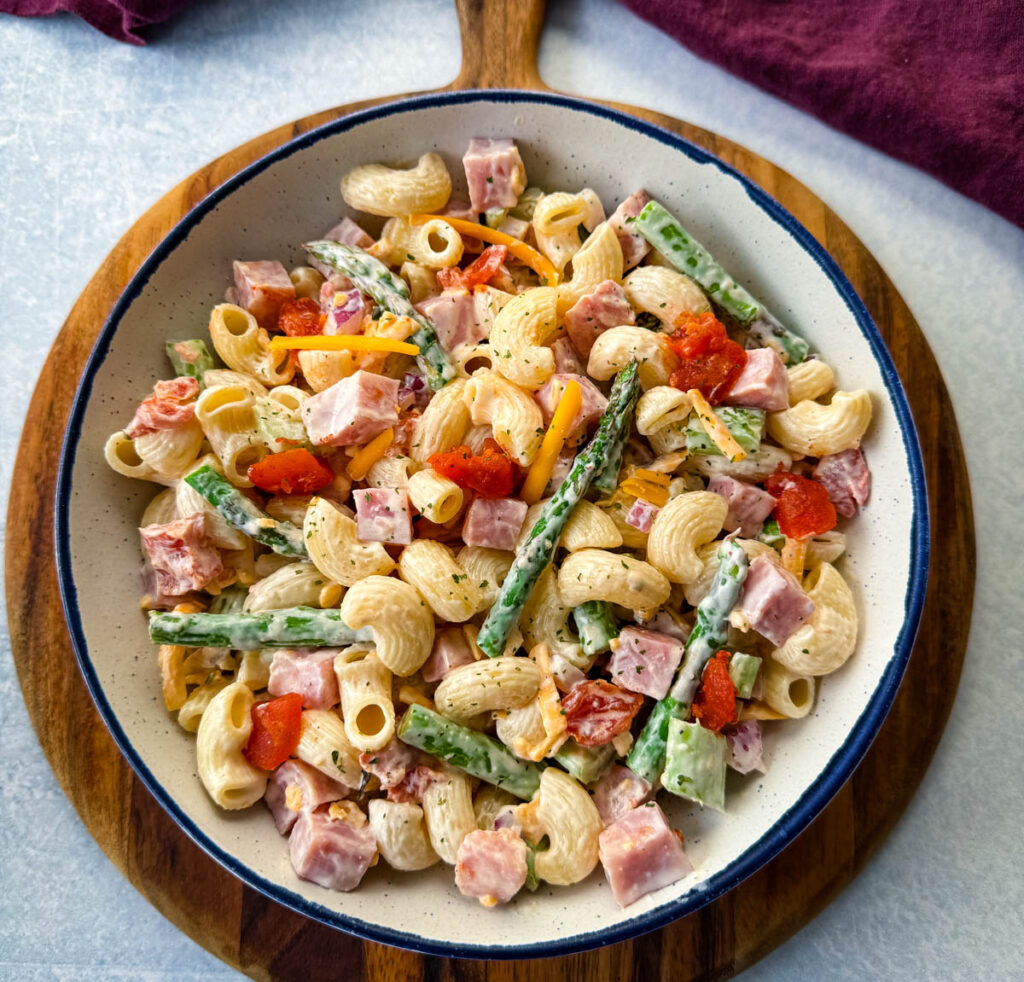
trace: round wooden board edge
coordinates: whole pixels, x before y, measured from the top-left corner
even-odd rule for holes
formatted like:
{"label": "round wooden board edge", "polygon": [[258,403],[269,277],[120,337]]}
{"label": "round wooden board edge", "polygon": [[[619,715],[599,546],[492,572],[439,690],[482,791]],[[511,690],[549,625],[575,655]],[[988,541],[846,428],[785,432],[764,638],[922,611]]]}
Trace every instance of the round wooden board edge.
{"label": "round wooden board edge", "polygon": [[[57,778],[88,829],[114,864],[169,920],[218,957],[254,978],[290,978],[287,956],[274,964],[245,943],[244,932],[256,926],[280,940],[285,953],[331,930],[309,922],[283,930],[281,923],[303,919],[243,887],[229,905],[228,921],[238,917],[239,937],[199,916],[188,892],[170,896],[159,872],[169,856],[141,857],[133,853],[134,822],[170,825],[154,835],[182,838],[174,849],[192,849],[193,857],[168,852],[173,862],[202,858],[212,885],[232,877],[189,842],[142,787],[117,751],[88,696],[73,657],[59,607],[52,553],[52,492],[60,441],[77,378],[107,312],[140,263],[190,207],[248,163],[296,135],[351,112],[398,98],[386,97],[325,111],[273,130],[212,161],[166,194],[122,237],[83,292],[57,338],[33,397],[27,421],[17,459],[31,464],[14,472],[8,520],[7,593],[14,658],[34,727]],[[669,958],[678,978],[718,978],[748,967],[812,919],[856,874],[904,810],[926,769],[951,707],[969,632],[970,604],[941,606],[931,576],[922,627],[908,673],[926,684],[933,670],[918,672],[932,650],[944,666],[941,692],[932,691],[928,735],[902,734],[913,748],[913,771],[889,794],[882,813],[871,806],[887,767],[878,766],[879,746],[919,686],[903,686],[875,744],[854,775],[798,841],[751,878],[713,904],[662,930],[613,948],[533,964],[535,970],[586,964],[648,976]],[[933,569],[958,568],[958,596],[971,597],[974,583],[974,536],[966,467],[949,399],[930,349],[892,283],[851,231],[808,189],[790,175],[735,143],[667,116],[634,107],[611,104],[681,134],[745,172],[793,212],[830,251],[856,285],[872,287],[863,297],[904,375],[925,451],[933,523],[958,518],[952,529],[933,524]],[[771,870],[796,882],[794,856],[814,840],[827,849],[838,830],[847,835],[847,853],[835,857],[835,872],[812,885],[798,916],[788,918],[737,948],[737,930],[770,892]],[[361,943],[338,932],[336,937],[349,939],[347,965],[374,978],[420,978],[424,970],[420,956],[368,943]],[[80,772],[67,764],[72,746],[80,755],[83,730],[98,756],[110,758],[114,775],[101,798],[118,801],[118,815],[104,815],[95,787],[76,783]],[[61,648],[73,677],[45,686],[27,645],[38,652],[40,641]],[[471,963],[445,962],[438,977],[461,977]],[[28,551],[47,558],[42,572],[25,557]],[[69,722],[55,732],[51,710],[60,711]],[[11,543],[38,542],[41,551],[14,549]],[[918,395],[914,381],[927,383],[930,400]],[[507,977],[488,962],[485,977]],[[910,345],[916,362],[898,356]],[[917,707],[910,715],[920,725],[923,713]]]}

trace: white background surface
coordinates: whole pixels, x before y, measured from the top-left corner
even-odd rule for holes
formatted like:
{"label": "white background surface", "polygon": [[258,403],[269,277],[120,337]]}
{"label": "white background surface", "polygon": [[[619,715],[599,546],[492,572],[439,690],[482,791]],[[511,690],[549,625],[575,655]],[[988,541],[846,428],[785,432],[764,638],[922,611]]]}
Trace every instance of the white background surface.
{"label": "white background surface", "polygon": [[[556,89],[648,106],[716,130],[782,165],[814,190],[850,225],[891,275],[929,338],[953,395],[974,486],[979,562],[972,636],[957,702],[934,762],[900,824],[857,880],[815,921],[742,977],[746,979],[1024,979],[1021,823],[1024,807],[1020,732],[1022,621],[1019,421],[1022,414],[1021,310],[1024,305],[1024,232],[919,173],[855,142],[690,55],[672,40],[607,0],[550,3],[540,56],[541,75]],[[443,85],[456,74],[459,59],[455,15],[446,0],[351,1],[333,6],[305,0],[253,3],[219,0],[200,5],[155,33],[145,49],[116,44],[70,17],[29,21],[0,16],[0,286],[5,363],[0,410],[0,489],[6,495],[25,409],[49,345],[95,268],[132,222],[168,188],[220,153],[273,126],[341,102]],[[0,817],[0,980],[221,980],[241,977],[187,939],[145,902],[103,856],[56,785],[27,720],[4,633],[0,638],[0,751],[4,759]]]}

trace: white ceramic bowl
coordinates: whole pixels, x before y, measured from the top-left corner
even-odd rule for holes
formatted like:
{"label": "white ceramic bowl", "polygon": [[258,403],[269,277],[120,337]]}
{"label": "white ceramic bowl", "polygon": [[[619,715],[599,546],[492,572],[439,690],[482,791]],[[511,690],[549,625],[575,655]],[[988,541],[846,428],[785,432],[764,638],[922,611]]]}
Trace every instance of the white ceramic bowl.
{"label": "white ceramic bowl", "polygon": [[[919,447],[902,387],[876,328],[842,272],[808,232],[763,191],[702,150],[663,130],[602,107],[554,95],[495,91],[422,97],[361,112],[304,135],[248,167],[198,205],[153,252],[116,305],[85,370],[67,431],[57,495],[57,550],[65,611],[84,677],[114,738],[143,782],[196,843],[248,884],[306,915],[370,939],[436,954],[481,957],[528,957],[571,952],[641,934],[702,906],[768,861],[806,826],[848,777],[880,726],[902,676],[919,619],[927,573],[928,516]],[[136,526],[154,487],[124,479],[106,468],[101,450],[108,434],[122,427],[154,380],[167,375],[163,341],[203,333],[211,305],[222,299],[233,257],[302,260],[300,243],[323,233],[345,212],[338,181],[345,169],[364,162],[412,160],[427,149],[437,149],[460,176],[459,156],[471,136],[513,135],[521,148],[531,183],[550,189],[590,187],[608,204],[643,186],[675,212],[720,261],[785,321],[796,326],[833,365],[842,386],[871,390],[877,412],[864,447],[874,475],[872,501],[849,531],[845,568],[861,613],[861,639],[851,662],[825,680],[810,716],[772,728],[767,740],[768,774],[730,777],[727,815],[704,812],[674,799],[665,807],[684,833],[697,874],[620,910],[599,870],[573,888],[543,888],[492,911],[458,895],[448,866],[416,874],[395,873],[381,862],[352,894],[331,892],[294,876],[286,847],[263,808],[229,814],[213,806],[196,777],[194,742],[162,708],[156,662],[139,609],[139,551]]]}

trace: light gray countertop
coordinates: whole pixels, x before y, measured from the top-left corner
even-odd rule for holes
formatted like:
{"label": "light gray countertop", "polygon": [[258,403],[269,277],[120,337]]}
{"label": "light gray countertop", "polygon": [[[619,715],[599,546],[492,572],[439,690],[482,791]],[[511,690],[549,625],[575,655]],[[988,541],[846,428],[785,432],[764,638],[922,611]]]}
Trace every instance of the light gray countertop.
{"label": "light gray countertop", "polygon": [[[542,77],[556,89],[652,107],[724,134],[779,164],[814,190],[853,228],[895,281],[930,341],[953,396],[972,476],[978,536],[978,579],[971,641],[956,705],[934,761],[902,821],[859,877],[814,922],[744,975],[744,979],[1024,979],[1021,817],[1024,812],[1022,740],[1022,477],[1017,439],[1024,409],[1021,311],[1024,307],[1024,232],[917,171],[873,151],[690,55],[675,42],[608,0],[550,3],[540,57]],[[101,260],[138,215],[170,187],[215,156],[272,127],[337,103],[442,85],[456,75],[459,57],[455,15],[446,0],[352,1],[334,7],[306,0],[219,0],[198,5],[140,49],[114,43],[69,16],[27,22],[0,15],[0,289],[5,360],[0,421],[0,487],[6,498],[20,428],[36,377],[61,322]],[[0,638],[0,741],[5,767],[0,804],[0,978],[12,980],[214,980],[240,977],[166,922],[105,859],[56,785],[27,719],[4,632]]]}

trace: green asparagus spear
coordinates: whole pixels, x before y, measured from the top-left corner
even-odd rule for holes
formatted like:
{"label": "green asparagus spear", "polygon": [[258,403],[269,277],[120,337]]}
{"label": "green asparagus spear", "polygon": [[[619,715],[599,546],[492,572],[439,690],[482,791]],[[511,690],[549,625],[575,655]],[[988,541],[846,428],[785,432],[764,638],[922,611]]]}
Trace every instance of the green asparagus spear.
{"label": "green asparagus spear", "polygon": [[613,494],[619,482],[625,439],[628,435],[628,431],[619,442],[613,447],[600,467],[592,482],[593,487],[605,494]]}
{"label": "green asparagus spear", "polygon": [[[721,406],[716,406],[714,410],[733,437],[747,454],[756,453],[759,449],[766,415],[763,410]],[[701,421],[695,414],[688,420],[686,430],[687,449],[690,455],[722,455],[721,451],[710,437]]]}
{"label": "green asparagus spear", "polygon": [[616,755],[614,746],[610,743],[592,748],[583,747],[570,737],[552,757],[573,777],[582,784],[588,784],[599,779],[611,765]]}
{"label": "green asparagus spear", "polygon": [[519,760],[497,740],[461,725],[423,706],[411,705],[404,714],[397,729],[397,737],[404,742],[444,760],[480,779],[504,789],[523,800],[529,800],[539,787],[541,770],[536,764]]}
{"label": "green asparagus spear", "polygon": [[809,350],[807,341],[780,323],[769,310],[734,280],[701,244],[689,234],[667,209],[656,201],[650,201],[632,223],[650,244],[667,258],[676,268],[696,281],[719,307],[746,329],[753,339],[762,345],[772,347],[786,364],[795,364],[805,360]]}
{"label": "green asparagus spear", "polygon": [[260,433],[267,445],[276,452],[302,447],[311,450],[311,445],[303,423],[294,413],[274,400],[266,398],[256,400],[256,420]]}
{"label": "green asparagus spear", "polygon": [[167,342],[165,348],[168,357],[177,376],[188,376],[198,379],[201,389],[203,386],[203,374],[208,370],[214,368],[214,360],[210,354],[204,341],[199,339],[176,342],[172,341]]}
{"label": "green asparagus spear", "polygon": [[761,529],[756,538],[763,543],[781,551],[785,544],[785,537],[781,532],[780,528],[776,519],[770,516],[763,524]]}
{"label": "green asparagus spear", "polygon": [[669,724],[665,768],[661,778],[664,788],[674,794],[713,808],[724,812],[726,761],[726,739],[696,722],[685,722],[679,719],[672,719]]}
{"label": "green asparagus spear", "polygon": [[238,650],[251,650],[264,647],[330,647],[374,640],[372,628],[353,630],[343,623],[338,609],[321,609],[306,607],[295,607],[252,614],[242,613],[194,613],[150,612],[149,628],[151,640],[157,643],[197,647],[227,647]]}
{"label": "green asparagus spear", "polygon": [[627,759],[628,767],[652,784],[663,771],[670,720],[687,718],[706,662],[725,644],[728,615],[735,604],[748,569],[748,561],[742,547],[731,539],[721,543],[718,554],[721,560],[719,572],[709,592],[698,606],[695,625],[686,646],[683,660],[674,683],[668,694],[656,704]]}
{"label": "green asparagus spear", "polygon": [[318,260],[348,277],[357,288],[386,310],[400,316],[408,316],[419,326],[408,340],[420,347],[419,361],[429,385],[436,390],[441,388],[456,375],[455,369],[438,339],[434,328],[430,321],[414,308],[409,298],[409,288],[402,279],[389,271],[387,267],[374,257],[357,247],[326,240],[319,240],[305,244],[306,250]]}
{"label": "green asparagus spear", "polygon": [[637,362],[633,361],[618,373],[595,435],[585,449],[577,454],[568,474],[555,493],[544,506],[526,541],[517,551],[515,559],[487,616],[477,638],[478,646],[491,657],[500,655],[539,576],[550,562],[563,529],[577,503],[582,499],[601,464],[628,432],[639,389]]}
{"label": "green asparagus spear", "polygon": [[588,601],[575,608],[572,614],[584,655],[593,656],[609,650],[611,641],[619,635],[619,626],[614,617],[612,605],[604,601]]}
{"label": "green asparagus spear", "polygon": [[215,507],[228,524],[281,555],[308,558],[301,530],[287,521],[278,521],[265,513],[209,465],[204,465],[186,476],[185,481]]}

